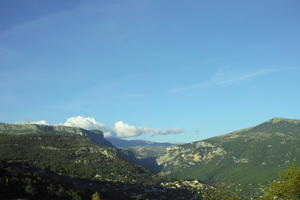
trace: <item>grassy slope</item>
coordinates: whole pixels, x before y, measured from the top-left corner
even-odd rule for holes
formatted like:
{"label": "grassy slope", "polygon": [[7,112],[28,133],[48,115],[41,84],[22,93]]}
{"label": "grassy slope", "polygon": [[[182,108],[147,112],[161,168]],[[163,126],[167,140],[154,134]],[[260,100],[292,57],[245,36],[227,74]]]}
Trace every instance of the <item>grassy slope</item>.
{"label": "grassy slope", "polygon": [[[258,191],[257,188],[262,188],[265,184],[273,179],[282,168],[287,167],[288,163],[293,162],[300,164],[300,120],[274,119],[257,126],[206,140],[206,142],[218,145],[226,151],[225,155],[216,156],[208,162],[199,162],[194,166],[190,166],[185,168],[179,167],[187,164],[178,155],[177,160],[182,163],[172,170],[172,176],[187,179],[196,178],[212,184],[223,182],[227,183],[228,185],[239,186],[244,194],[251,193]],[[203,148],[197,148],[194,143],[184,147],[189,149],[193,152],[201,152]],[[247,160],[247,162],[238,162],[243,159]]]}

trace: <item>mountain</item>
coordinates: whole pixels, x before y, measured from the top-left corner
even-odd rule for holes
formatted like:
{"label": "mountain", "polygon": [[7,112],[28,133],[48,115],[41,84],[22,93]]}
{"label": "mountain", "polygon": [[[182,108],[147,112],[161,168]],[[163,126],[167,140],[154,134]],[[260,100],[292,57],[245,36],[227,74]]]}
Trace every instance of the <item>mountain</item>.
{"label": "mountain", "polygon": [[0,123],[0,135],[18,135],[39,134],[53,134],[67,136],[79,136],[79,137],[88,139],[94,143],[100,145],[111,147],[114,147],[111,143],[104,139],[103,134],[101,131],[91,131],[76,127],[72,127],[59,125],[53,126],[46,125],[32,124],[10,124]]}
{"label": "mountain", "polygon": [[123,154],[127,155],[126,157],[131,161],[140,165],[150,170],[155,173],[160,171],[163,168],[157,164],[156,158],[162,155],[165,151],[167,147],[174,145],[175,144],[167,143],[162,143],[149,141],[141,140],[130,140],[122,139],[114,137],[108,137],[104,138],[106,139],[110,142],[115,146],[122,150]]}
{"label": "mountain", "polygon": [[0,123],[0,199],[90,199],[91,194],[98,191],[104,199],[114,200],[141,199],[192,199],[198,195],[199,189],[206,187],[202,183],[196,182],[184,182],[180,184],[166,182],[141,166],[128,162],[128,158],[125,154],[103,138],[102,132],[98,131],[89,131],[84,129],[64,126],[53,126],[30,124],[8,124]]}
{"label": "mountain", "polygon": [[97,133],[80,128],[61,126],[53,126],[30,124],[0,124],[0,157],[2,161],[13,162],[21,162],[28,163],[34,167],[48,170],[73,177],[79,177],[94,178],[104,180],[111,180],[135,182],[150,175],[148,171],[141,167],[133,164],[126,161],[117,149],[110,143],[103,138],[103,134],[99,132]]}
{"label": "mountain", "polygon": [[181,200],[192,199],[197,200],[202,199],[198,192],[212,187],[197,181],[185,181],[163,182],[159,184],[127,183],[129,182],[108,181],[98,179],[76,178],[59,174],[46,170],[36,168],[24,163],[13,163],[0,161],[0,199],[18,199],[31,200],[41,199],[50,200],[54,199],[61,200],[86,200],[91,199],[92,194],[98,193],[103,200],[139,200],[144,199],[153,200],[157,199],[164,200]]}
{"label": "mountain", "polygon": [[114,137],[106,137],[105,139],[112,143],[114,146],[119,147],[131,147],[142,146],[155,147],[160,146],[158,147],[165,146],[170,146],[174,144],[170,143],[162,143],[149,141],[141,140],[130,140],[122,139]]}
{"label": "mountain", "polygon": [[[274,179],[278,172],[287,167],[290,162],[300,164],[300,120],[280,118],[274,118],[258,125],[200,141],[172,146],[142,146],[122,147],[120,151],[104,138],[102,132],[90,131],[78,128],[59,126],[31,125],[0,124],[0,165],[6,166],[0,170],[8,179],[0,179],[0,189],[11,179],[13,183],[19,178],[30,176],[38,182],[45,179],[46,183],[50,177],[54,187],[60,188],[58,180],[68,180],[66,186],[62,185],[70,195],[74,190],[90,194],[95,191],[100,191],[105,195],[116,194],[120,196],[111,199],[153,199],[192,199],[194,194],[199,194],[199,188],[205,188],[199,180],[209,184],[225,183],[231,189],[236,188],[247,200],[251,197],[261,195],[266,185]],[[159,174],[155,175],[144,168],[132,162],[148,167]],[[73,188],[67,185],[78,182]],[[165,181],[175,179],[182,181]],[[24,191],[29,189],[24,185]],[[32,173],[28,176],[27,170]],[[37,176],[43,176],[40,180]],[[198,189],[193,191],[193,187]]]}
{"label": "mountain", "polygon": [[199,179],[211,184],[221,183],[225,183],[230,186],[239,188],[244,195],[260,194],[266,184],[273,179],[281,169],[286,167],[290,163],[294,162],[300,165],[300,120],[280,118],[273,118],[259,125],[216,137],[196,142],[167,147],[164,154],[156,158],[158,165],[162,166],[162,170],[161,174],[182,179]]}

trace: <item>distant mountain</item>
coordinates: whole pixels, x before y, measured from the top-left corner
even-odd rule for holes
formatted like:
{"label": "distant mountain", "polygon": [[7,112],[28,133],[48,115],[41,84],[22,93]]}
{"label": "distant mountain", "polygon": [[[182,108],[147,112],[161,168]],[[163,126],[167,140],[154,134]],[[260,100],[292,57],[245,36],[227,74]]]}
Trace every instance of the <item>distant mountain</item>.
{"label": "distant mountain", "polygon": [[156,142],[141,140],[132,140],[122,139],[114,137],[106,137],[105,139],[112,143],[114,146],[119,147],[131,147],[142,146],[155,147],[160,146],[158,147],[165,146],[170,146],[174,144],[170,143],[164,143]]}
{"label": "distant mountain", "polygon": [[163,168],[157,164],[156,158],[162,155],[165,151],[166,147],[168,147],[173,145],[175,144],[167,143],[162,143],[149,141],[141,140],[130,140],[122,139],[114,137],[106,137],[105,139],[109,141],[115,146],[122,150],[122,151],[130,161],[138,164],[152,171],[153,172],[158,172]]}
{"label": "distant mountain", "polygon": [[111,143],[104,139],[102,131],[91,131],[76,127],[72,127],[59,125],[51,126],[47,125],[31,124],[12,124],[0,123],[0,135],[18,135],[39,134],[52,134],[68,136],[78,136],[82,138],[86,138],[95,143],[96,144],[110,147],[114,147]]}
{"label": "distant mountain", "polygon": [[300,120],[280,118],[274,118],[259,125],[201,141],[168,147],[165,153],[156,158],[157,164],[163,167],[162,174],[183,179],[192,179],[196,178],[212,184],[223,182],[235,187],[238,186],[245,195],[253,195],[255,192],[260,193],[266,183],[270,181],[279,171],[290,163],[294,162],[300,165]]}

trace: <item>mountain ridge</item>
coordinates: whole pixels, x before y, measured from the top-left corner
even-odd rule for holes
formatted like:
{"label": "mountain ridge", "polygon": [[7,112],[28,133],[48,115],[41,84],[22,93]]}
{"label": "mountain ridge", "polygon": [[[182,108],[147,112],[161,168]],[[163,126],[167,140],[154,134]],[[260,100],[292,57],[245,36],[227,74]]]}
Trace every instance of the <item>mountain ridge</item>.
{"label": "mountain ridge", "polygon": [[[237,187],[245,197],[261,195],[266,185],[273,180],[276,174],[292,162],[300,164],[300,120],[294,119],[280,118],[276,117],[268,120],[255,126],[250,127],[207,139],[183,144],[164,147],[158,151],[153,151],[151,145],[142,150],[138,147],[134,147],[128,148],[134,150],[139,160],[143,159],[148,162],[143,166],[156,168],[159,177],[175,178],[183,180],[198,180],[210,184],[224,183],[231,187]],[[129,180],[135,177],[139,178],[148,176],[148,172],[143,169],[129,165],[120,158],[115,161],[109,161],[110,155],[115,156],[119,155],[117,150],[106,151],[105,148],[114,148],[103,145],[104,149],[100,149],[87,145],[82,139],[90,139],[91,135],[96,135],[104,141],[103,134],[78,128],[59,126],[55,128],[43,125],[32,125],[26,126],[12,125],[2,123],[0,126],[0,132],[2,143],[0,146],[4,158],[23,158],[24,154],[16,145],[12,138],[19,137],[17,145],[22,146],[24,140],[29,144],[34,144],[33,148],[40,150],[29,152],[25,155],[42,150],[48,152],[49,156],[54,156],[53,152],[60,150],[64,150],[64,146],[71,142],[70,137],[81,138],[81,140],[76,139],[79,146],[75,146],[68,150],[75,159],[71,162],[90,163],[97,162],[97,158],[95,152],[102,153],[102,158],[98,162],[108,161],[118,165],[121,164],[125,168],[131,171],[129,172],[122,170],[118,174],[118,168],[114,170],[115,175],[111,176],[100,168],[93,167],[100,172],[96,173],[89,172],[88,176],[96,178],[100,176],[108,178],[114,177],[121,181],[123,179]],[[72,173],[82,173],[83,175],[87,172],[81,171],[72,171],[74,166],[79,163],[68,163],[72,167],[64,169]],[[62,137],[67,142],[53,143],[58,136]],[[47,137],[53,137],[51,145],[45,144],[48,140]],[[130,173],[141,170],[141,175],[130,175]],[[42,166],[47,168],[47,161],[42,159]],[[54,164],[53,168],[55,172],[60,172],[60,169]],[[62,152],[61,157],[63,161],[68,155]],[[16,128],[16,132],[12,134],[14,126]],[[40,133],[41,130],[46,130],[46,133]],[[129,157],[134,155],[128,151]],[[148,160],[142,156],[148,156]],[[7,152],[3,154],[3,149]],[[44,138],[40,141],[39,137]],[[132,161],[138,161],[133,158]],[[35,130],[29,134],[31,130]],[[109,170],[109,167],[104,170]]]}
{"label": "mountain ridge", "polygon": [[211,184],[223,182],[230,185],[233,183],[237,186],[241,188],[242,191],[258,195],[264,187],[276,174],[290,163],[293,162],[300,164],[300,120],[281,118],[272,118],[258,125],[235,131],[222,135],[181,145],[176,145],[166,148],[166,152],[155,159],[162,168],[161,174],[182,179],[186,179],[195,178]]}
{"label": "mountain ridge", "polygon": [[[245,128],[236,130],[228,133],[217,136],[216,136],[202,140],[204,141],[209,140],[214,140],[218,138],[222,138],[223,139],[227,137],[247,136],[247,133],[256,132],[262,132],[267,130],[264,130],[264,129],[272,127],[276,127],[272,129],[272,131],[276,131],[280,130],[279,126],[282,125],[283,127],[284,128],[288,128],[283,126],[285,126],[289,124],[293,126],[296,126],[296,133],[300,132],[299,125],[300,127],[300,120],[298,119],[292,119],[280,117],[275,117],[270,119],[269,119],[259,124]],[[292,132],[294,133],[295,131],[293,130]]]}
{"label": "mountain ridge", "polygon": [[[0,179],[1,191],[4,184],[11,191],[0,192],[0,198],[5,197],[4,199],[27,197],[26,199],[41,199],[39,198],[34,198],[32,194],[41,196],[46,195],[52,195],[54,186],[60,193],[54,193],[61,196],[65,190],[64,196],[68,194],[74,196],[74,199],[81,199],[78,195],[89,196],[82,199],[88,199],[94,191],[100,191],[101,195],[105,199],[130,199],[136,200],[141,199],[175,199],[180,200],[188,198],[193,199],[199,196],[199,191],[207,187],[205,184],[195,181],[185,182],[166,182],[160,177],[155,175],[141,166],[129,161],[123,151],[116,148],[109,143],[104,142],[102,132],[98,131],[93,132],[84,129],[61,126],[33,125],[24,125],[6,124],[2,123],[0,126],[0,172],[6,177]],[[28,188],[35,188],[35,193],[28,193]],[[18,193],[10,192],[18,187]],[[91,139],[101,139],[101,142],[97,141],[93,142]],[[71,199],[65,196],[63,199]],[[58,198],[52,196],[54,200]]]}
{"label": "mountain ridge", "polygon": [[159,146],[170,146],[175,144],[164,142],[156,142],[145,140],[128,140],[115,137],[105,137],[105,139],[112,143],[114,146],[119,147],[129,147],[146,146],[152,147]]}
{"label": "mountain ridge", "polygon": [[16,135],[37,134],[55,134],[69,136],[77,136],[90,139],[93,142],[99,145],[109,146],[110,147],[114,147],[111,143],[104,139],[103,132],[99,130],[96,132],[77,127],[66,126],[62,125],[53,125],[31,124],[14,124],[0,123],[0,134],[5,135]]}

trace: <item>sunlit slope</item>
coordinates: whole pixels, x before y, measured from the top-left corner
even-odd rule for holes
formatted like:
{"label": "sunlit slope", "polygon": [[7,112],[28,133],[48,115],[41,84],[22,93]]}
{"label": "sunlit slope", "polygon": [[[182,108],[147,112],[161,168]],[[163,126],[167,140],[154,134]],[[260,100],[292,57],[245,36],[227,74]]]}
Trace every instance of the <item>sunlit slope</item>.
{"label": "sunlit slope", "polygon": [[93,132],[84,129],[69,127],[59,126],[25,125],[0,124],[0,160],[8,162],[23,162],[37,168],[48,170],[73,177],[128,182],[139,182],[150,177],[150,172],[141,167],[126,161],[117,149],[112,146],[109,142],[104,139],[102,134]]}
{"label": "sunlit slope", "polygon": [[229,184],[240,185],[241,187],[250,191],[254,188],[261,188],[265,183],[269,181],[284,167],[289,163],[294,162],[300,164],[300,120],[295,120],[279,118],[274,118],[259,125],[217,137],[211,138],[206,140],[187,144],[168,147],[166,154],[157,158],[158,163],[163,165],[164,169],[162,173],[185,179],[191,179],[196,178],[211,183],[217,183],[224,182]]}

